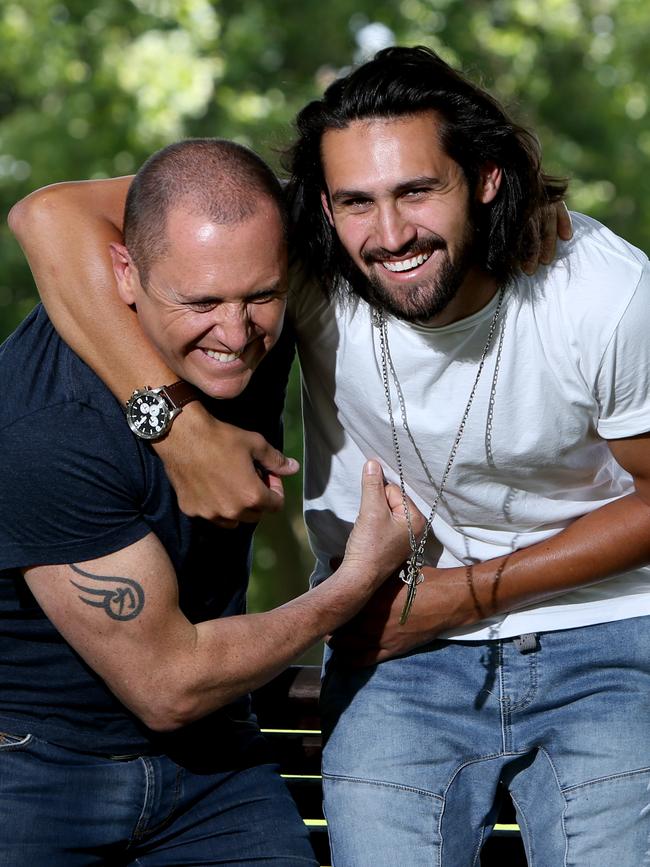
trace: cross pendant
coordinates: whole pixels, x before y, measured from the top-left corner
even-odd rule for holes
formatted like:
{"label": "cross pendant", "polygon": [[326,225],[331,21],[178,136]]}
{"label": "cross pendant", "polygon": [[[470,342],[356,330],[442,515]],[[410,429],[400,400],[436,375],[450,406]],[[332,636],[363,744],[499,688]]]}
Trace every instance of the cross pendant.
{"label": "cross pendant", "polygon": [[408,618],[417,592],[417,588],[424,578],[421,568],[423,564],[423,560],[421,556],[413,556],[409,562],[407,567],[402,569],[399,574],[400,579],[408,585],[408,589],[406,598],[399,621],[400,625],[404,625]]}

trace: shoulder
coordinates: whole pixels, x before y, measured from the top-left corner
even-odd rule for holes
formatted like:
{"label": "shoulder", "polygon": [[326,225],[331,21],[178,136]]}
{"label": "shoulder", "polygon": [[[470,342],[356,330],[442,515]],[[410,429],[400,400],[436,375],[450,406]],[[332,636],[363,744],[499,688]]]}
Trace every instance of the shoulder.
{"label": "shoulder", "polygon": [[43,556],[66,556],[69,550],[86,551],[91,542],[107,539],[107,544],[119,544],[123,537],[121,527],[136,524],[147,483],[146,455],[128,429],[118,403],[86,366],[57,335],[42,308],[37,308],[2,346],[0,356],[0,449],[3,455],[3,495],[0,499],[0,558],[8,566],[43,561]]}
{"label": "shoulder", "polygon": [[646,304],[650,316],[650,271],[647,255],[592,218],[581,214],[573,214],[574,234],[571,241],[560,244],[557,259],[549,266],[541,269],[529,280],[526,294],[541,322],[547,320],[549,326],[566,334],[579,342],[594,341],[603,348],[610,340],[635,296],[641,295],[641,302]]}
{"label": "shoulder", "polygon": [[51,409],[56,415],[56,408],[69,404],[83,404],[94,408],[96,412],[108,416],[120,417],[122,412],[118,402],[94,373],[67,345],[59,336],[52,325],[43,307],[39,304],[0,347],[0,430],[25,417]]}
{"label": "shoulder", "polygon": [[596,221],[583,215],[574,214],[574,239],[561,245],[556,260],[530,277],[522,276],[516,282],[513,294],[517,299],[517,326],[519,341],[538,340],[544,348],[544,354],[558,370],[571,371],[593,394],[596,390],[606,358],[616,353],[617,362],[610,370],[619,369],[614,378],[623,376],[623,369],[633,369],[640,350],[647,343],[646,324],[650,319],[650,271],[646,255]]}
{"label": "shoulder", "polygon": [[646,254],[592,218],[581,214],[573,214],[574,234],[572,239],[562,245],[556,260],[548,269],[546,278],[552,290],[577,311],[583,306],[590,307],[595,315],[600,311],[606,314],[622,311],[633,295],[642,279],[648,272],[648,258]]}
{"label": "shoulder", "polygon": [[[143,519],[144,505],[155,480],[147,457],[122,419],[104,416],[83,402],[68,401],[27,411],[0,429],[0,449],[5,457],[3,472],[3,495],[0,499],[0,568],[20,567],[35,563],[53,563],[90,558],[116,550],[140,538],[149,529]],[[160,501],[165,491],[159,484],[153,491]]]}

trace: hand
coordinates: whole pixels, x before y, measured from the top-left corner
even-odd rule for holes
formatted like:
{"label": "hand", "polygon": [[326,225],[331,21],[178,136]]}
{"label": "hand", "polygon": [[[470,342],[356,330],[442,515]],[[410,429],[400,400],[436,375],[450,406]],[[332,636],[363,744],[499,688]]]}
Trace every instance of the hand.
{"label": "hand", "polygon": [[426,568],[424,581],[420,584],[409,617],[403,626],[399,622],[408,588],[395,573],[383,584],[359,613],[331,636],[327,642],[346,663],[355,667],[368,666],[406,653],[433,640],[440,632],[453,627],[474,622],[480,619],[468,590],[465,568],[438,569]]}
{"label": "hand", "polygon": [[569,241],[573,234],[571,218],[564,201],[559,201],[550,205],[545,209],[541,227],[540,247],[537,251],[536,258],[532,258],[522,265],[522,270],[529,275],[533,274],[540,264],[549,265],[555,257],[557,240]]}
{"label": "hand", "polygon": [[198,404],[187,405],[175,421],[168,436],[155,446],[177,495],[180,508],[185,514],[204,518],[222,527],[236,527],[239,521],[254,522],[259,520],[264,512],[277,512],[284,506],[284,494],[281,476],[294,475],[299,469],[299,463],[272,447],[260,434],[240,429],[214,419]]}
{"label": "hand", "polygon": [[[359,514],[348,539],[342,566],[350,567],[364,575],[368,572],[377,587],[411,554],[408,529],[400,488],[395,485],[386,484],[381,467],[377,461],[372,460],[365,463],[362,480],[362,494]],[[415,537],[419,538],[424,528],[424,518],[411,500],[407,498],[411,524]]]}

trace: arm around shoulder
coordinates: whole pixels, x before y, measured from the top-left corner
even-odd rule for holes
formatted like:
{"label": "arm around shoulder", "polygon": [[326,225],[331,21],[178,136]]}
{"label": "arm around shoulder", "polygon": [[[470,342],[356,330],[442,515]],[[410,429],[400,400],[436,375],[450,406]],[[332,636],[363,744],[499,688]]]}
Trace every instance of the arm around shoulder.
{"label": "arm around shoulder", "polygon": [[[27,257],[39,292],[53,324],[67,343],[95,370],[117,396],[125,400],[138,385],[132,377],[131,345],[144,344],[143,353],[154,374],[168,375],[168,370],[154,350],[149,348],[137,323],[137,317],[117,296],[109,251],[109,242],[121,240],[123,205],[132,178],[123,178],[54,184],[36,191],[15,205],[9,214],[9,224]],[[114,341],[115,333],[123,335],[123,341]],[[99,353],[98,346],[111,347]]]}
{"label": "arm around shoulder", "polygon": [[[123,178],[55,184],[36,191],[13,207],[9,224],[24,250],[48,314],[63,339],[93,369],[121,402],[125,402],[138,387],[168,385],[179,379],[145,337],[134,312],[118,297],[108,244],[120,241],[125,200],[132,178]],[[283,505],[282,488],[279,479],[273,490],[265,485],[256,472],[255,463],[263,466],[274,478],[296,472],[298,467],[260,437],[221,423],[210,416],[198,402],[183,411],[166,439],[155,444],[185,512],[228,526],[240,520],[257,521],[264,511],[276,511]]]}

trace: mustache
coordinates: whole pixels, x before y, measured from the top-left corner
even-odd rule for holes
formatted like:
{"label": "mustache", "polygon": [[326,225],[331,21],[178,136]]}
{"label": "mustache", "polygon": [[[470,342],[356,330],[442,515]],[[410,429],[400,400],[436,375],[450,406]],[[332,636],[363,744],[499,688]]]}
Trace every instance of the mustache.
{"label": "mustache", "polygon": [[388,259],[400,258],[406,256],[413,257],[419,255],[430,255],[437,250],[447,250],[447,245],[443,238],[437,235],[430,235],[425,238],[420,238],[410,242],[397,251],[379,247],[364,250],[361,254],[361,258],[365,265],[369,265],[382,262]]}

